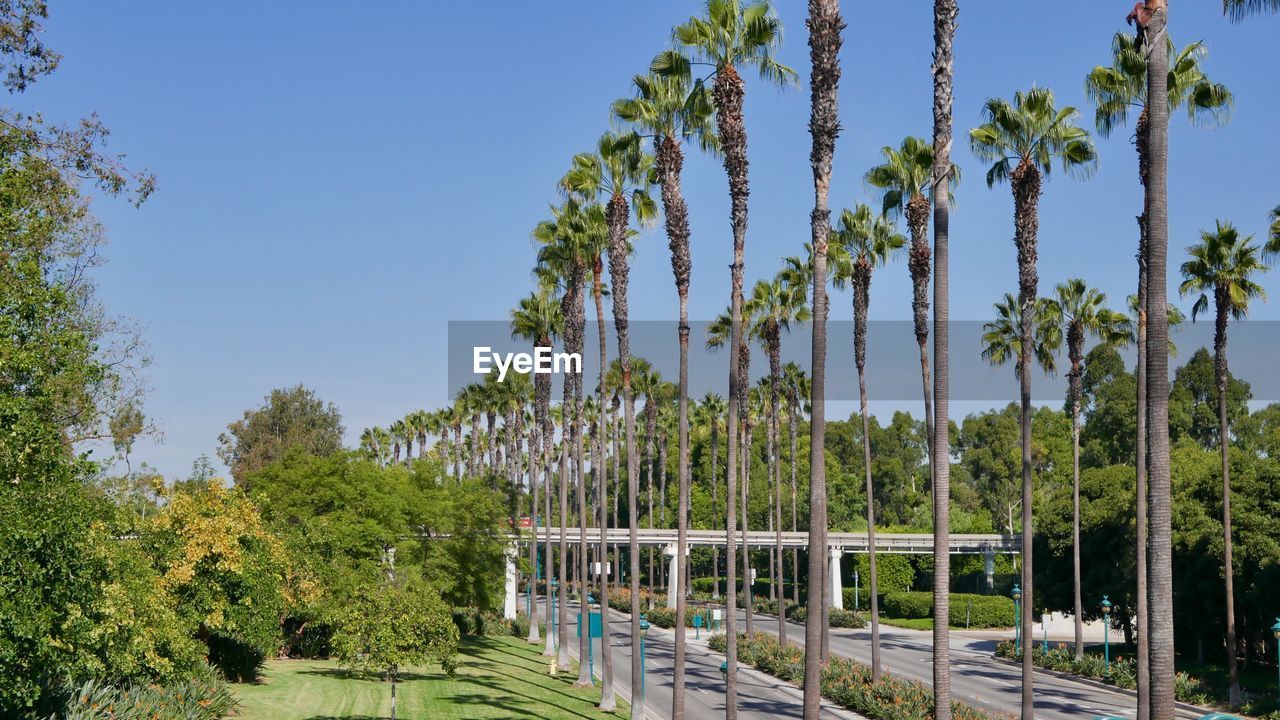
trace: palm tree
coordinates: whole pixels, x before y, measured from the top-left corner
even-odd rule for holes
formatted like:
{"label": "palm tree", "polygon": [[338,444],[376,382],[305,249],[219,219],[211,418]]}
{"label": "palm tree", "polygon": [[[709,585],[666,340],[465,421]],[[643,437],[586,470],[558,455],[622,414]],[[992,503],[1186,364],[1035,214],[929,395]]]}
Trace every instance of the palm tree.
{"label": "palm tree", "polygon": [[[783,376],[782,387],[786,393],[789,434],[789,454],[791,523],[789,528],[793,533],[798,530],[797,484],[797,446],[798,422],[800,414],[806,410],[809,400],[809,382],[803,371],[796,363],[790,362],[783,366]],[[800,578],[798,548],[792,547],[792,558],[793,600],[798,606]]]}
{"label": "palm tree", "polygon": [[[1023,507],[1022,550],[1023,633],[1029,636],[1033,603],[1032,578],[1031,365],[1033,314],[1038,292],[1037,257],[1038,207],[1042,175],[1048,176],[1056,159],[1067,173],[1086,178],[1096,165],[1096,154],[1087,130],[1074,124],[1080,113],[1073,107],[1056,108],[1052,92],[1042,88],[1033,88],[1026,93],[1016,92],[1012,104],[1000,98],[989,99],[984,106],[985,124],[970,131],[970,141],[973,152],[981,161],[993,163],[986,175],[989,187],[1000,181],[1008,180],[1013,191],[1015,210],[1015,242],[1018,257],[1019,287],[1018,299],[1021,311],[1021,409]],[[1031,653],[1023,653],[1022,720],[1033,720],[1033,668]]]}
{"label": "palm tree", "polygon": [[[922,378],[926,434],[930,434],[933,423],[927,346],[928,336],[928,294],[931,253],[928,241],[928,216],[930,209],[930,198],[925,194],[932,182],[933,160],[933,147],[922,138],[907,136],[898,149],[888,146],[881,148],[885,162],[868,171],[864,180],[870,185],[883,191],[882,211],[887,214],[904,214],[911,239],[908,267],[913,287],[912,309],[915,335],[919,348]],[[948,171],[949,178],[957,183],[960,178],[960,169],[953,164]]]}
{"label": "palm tree", "polygon": [[[632,209],[641,225],[649,222],[656,216],[656,207],[647,190],[654,180],[653,157],[641,150],[639,135],[632,133],[622,135],[606,132],[599,140],[596,153],[583,153],[574,157],[572,167],[561,182],[566,190],[579,197],[605,199],[608,230],[607,252],[614,293],[612,299],[614,318],[623,370],[624,396],[629,393],[629,309],[627,303],[630,245],[629,221]],[[602,272],[597,254],[595,258],[596,294],[600,350],[600,387],[603,394],[607,369],[606,340],[599,288]],[[602,663],[602,692],[601,709],[611,712],[616,707],[610,653],[605,653]],[[608,601],[601,602],[602,642],[608,645]],[[607,502],[600,502],[601,528],[607,524]],[[604,558],[607,548],[603,533],[600,540],[600,556]],[[603,426],[605,415],[601,412],[600,443],[607,431]],[[633,637],[638,635],[638,619],[633,617]]]}
{"label": "palm tree", "polygon": [[[695,413],[698,425],[709,429],[710,452],[711,458],[710,462],[711,514],[713,518],[719,516],[719,506],[718,489],[719,485],[718,462],[718,454],[720,422],[726,411],[724,399],[712,392],[708,392],[699,403]],[[712,545],[712,576],[715,580],[713,587],[713,599],[719,599],[719,547]]]}
{"label": "palm tree", "polygon": [[[813,447],[822,448],[825,441],[825,418],[820,417],[825,400],[820,398],[820,387],[810,381],[810,548],[818,547],[824,558],[815,559],[811,550],[808,561],[809,591],[820,595],[816,599],[810,593],[807,612],[818,612],[820,617],[814,630],[806,621],[806,675],[811,665],[819,670],[828,657],[829,635],[826,617],[830,604],[830,584],[827,580],[826,533],[826,498],[824,452]],[[827,200],[829,188],[830,155],[824,164],[814,164],[816,207],[821,206],[824,228],[821,242],[804,244],[808,258],[804,262],[797,257],[785,257],[783,273],[789,283],[809,287],[814,294],[813,367],[822,364],[825,383],[826,316],[827,312],[827,284],[851,272],[851,261],[847,248],[840,243],[829,243],[836,231],[829,227],[829,209]],[[838,122],[828,111],[834,113],[834,90],[830,90],[831,97],[822,99],[820,115],[823,129],[828,122],[836,123],[822,132],[838,130]],[[839,70],[834,58],[825,58],[827,39],[822,41],[824,62],[833,64],[822,72],[834,72],[838,82]],[[815,506],[823,519],[820,530],[821,544],[815,545]],[[816,637],[817,659],[811,662],[808,653],[812,633]],[[826,141],[815,135],[815,152],[828,153]],[[839,30],[844,27],[841,20],[835,34],[837,49],[839,44]],[[824,25],[830,21],[830,16],[826,15],[819,22]],[[815,491],[814,478],[820,479],[819,486]],[[815,587],[815,572],[819,572],[818,582]],[[822,352],[820,358],[817,352],[820,343]],[[814,470],[815,458],[819,468]],[[839,19],[837,6],[835,18]],[[811,46],[814,41],[811,30]]]}
{"label": "palm tree", "polygon": [[[768,476],[774,482],[773,521],[775,533],[775,551],[779,569],[783,552],[782,539],[782,493],[776,448],[778,443],[779,392],[782,388],[781,333],[790,329],[791,322],[807,322],[810,318],[805,285],[789,283],[782,273],[770,281],[760,280],[755,284],[750,302],[758,319],[752,332],[761,342],[768,356],[770,366],[767,443]],[[786,646],[787,636],[785,599],[779,595],[774,598],[778,601],[778,633],[781,644]]]}
{"label": "palm tree", "polygon": [[874,268],[887,264],[891,257],[905,246],[906,240],[883,215],[873,215],[869,206],[859,203],[853,211],[847,209],[842,212],[837,235],[838,241],[848,249],[849,254],[853,259],[851,276],[836,280],[851,282],[853,290],[855,364],[858,377],[862,431],[863,458],[867,506],[869,578],[872,664],[872,681],[879,682],[881,672],[880,661],[874,500],[871,458],[869,413],[865,374],[867,319],[870,289]]}
{"label": "palm tree", "polygon": [[1273,258],[1276,254],[1280,254],[1280,206],[1276,206],[1269,214],[1268,220],[1270,221],[1269,234],[1268,242],[1264,245],[1264,256]]}
{"label": "palm tree", "polygon": [[1247,315],[1249,303],[1255,299],[1266,300],[1265,290],[1252,279],[1269,268],[1261,258],[1262,249],[1252,242],[1252,236],[1241,236],[1231,223],[1218,221],[1214,232],[1202,231],[1200,242],[1188,248],[1190,259],[1181,266],[1182,281],[1179,294],[1198,296],[1192,308],[1192,321],[1208,310],[1212,294],[1215,313],[1214,351],[1215,355],[1215,377],[1218,395],[1219,433],[1223,487],[1224,566],[1226,601],[1226,647],[1230,687],[1229,700],[1232,707],[1237,707],[1242,703],[1237,656],[1233,578],[1231,496],[1229,454],[1229,431],[1227,409],[1228,360],[1226,350],[1229,319],[1243,320]]}
{"label": "palm tree", "polygon": [[[680,367],[678,375],[679,439],[678,481],[681,489],[678,504],[677,565],[682,580],[686,569],[687,527],[689,476],[688,344],[690,329],[688,319],[688,292],[691,274],[690,235],[687,208],[681,187],[683,160],[682,140],[698,141],[704,149],[715,150],[716,140],[711,125],[713,109],[704,85],[691,86],[690,78],[682,75],[651,75],[634,77],[637,94],[635,98],[614,102],[614,114],[651,135],[654,143],[656,176],[661,188],[666,231],[672,256],[672,266],[679,302],[678,338],[680,351]],[[672,705],[672,717],[682,718],[684,713],[685,635],[683,624],[678,622],[675,639]],[[684,617],[686,595],[682,591],[677,598],[677,617]],[[633,668],[633,683],[639,682],[641,671]],[[638,632],[638,619],[633,621],[633,631]]]}
{"label": "palm tree", "polygon": [[[1130,109],[1139,109],[1134,135],[1139,161],[1139,178],[1145,190],[1148,181],[1149,129],[1150,118],[1146,102],[1146,57],[1135,36],[1117,32],[1112,43],[1113,64],[1109,67],[1096,66],[1086,78],[1086,93],[1096,105],[1095,123],[1100,134],[1106,136],[1127,120]],[[1193,43],[1178,51],[1171,40],[1167,40],[1168,57],[1167,90],[1170,112],[1184,106],[1193,124],[1219,124],[1228,119],[1232,103],[1231,93],[1221,84],[1211,82],[1200,67],[1207,51],[1200,42]],[[1147,720],[1150,708],[1148,697],[1150,689],[1147,578],[1147,463],[1146,459],[1147,417],[1145,412],[1138,412],[1136,432],[1136,481],[1135,486],[1137,575],[1138,581],[1135,620],[1138,641],[1137,664],[1138,720]],[[1147,231],[1145,213],[1139,216],[1138,283],[1139,316],[1137,323],[1137,408],[1145,408],[1147,403],[1146,362]]]}
{"label": "palm tree", "polygon": [[1234,22],[1238,22],[1249,16],[1273,13],[1280,11],[1280,0],[1223,0],[1223,12]]}
{"label": "palm tree", "polygon": [[[562,335],[564,322],[553,287],[544,286],[523,299],[510,315],[512,335],[530,341],[535,348],[552,348],[554,340]],[[537,486],[534,480],[535,454],[538,454],[543,471],[544,488],[550,488],[550,451],[554,436],[551,426],[550,407],[551,381],[550,375],[542,373],[534,376],[534,393],[535,421],[542,434],[541,453],[536,453],[534,443],[530,444],[530,469],[531,515],[535,520],[534,527],[535,535],[538,510]],[[549,517],[546,517],[546,576],[550,577],[551,558]],[[530,567],[537,568],[537,541],[532,544]],[[532,620],[529,641],[536,642],[537,622]],[[529,585],[536,604],[536,579]]]}
{"label": "palm tree", "polygon": [[933,149],[932,185],[934,220],[934,291],[933,316],[934,328],[933,421],[927,432],[929,438],[934,532],[934,556],[933,686],[935,695],[935,720],[951,720],[949,622],[950,577],[949,520],[950,483],[949,400],[949,222],[950,173],[955,169],[949,159],[952,140],[953,43],[958,9],[956,0],[934,0],[933,109],[932,141]]}
{"label": "palm tree", "polygon": [[813,324],[811,353],[812,401],[810,463],[810,496],[809,579],[807,607],[803,715],[806,720],[817,720],[821,706],[820,683],[823,641],[826,637],[824,618],[826,575],[826,544],[827,518],[824,450],[825,428],[825,380],[827,301],[827,253],[830,230],[829,192],[835,143],[839,130],[837,93],[841,71],[838,56],[842,41],[840,36],[845,24],[840,13],[839,0],[810,0],[808,21],[810,54],[812,62],[810,131],[812,144],[810,158],[814,182],[815,200],[811,216]]}
{"label": "palm tree", "polygon": [[[1169,404],[1167,267],[1168,263],[1168,124],[1169,118],[1168,53],[1147,45],[1145,49],[1148,123],[1145,134],[1147,146],[1143,222],[1145,232],[1146,308],[1146,373],[1149,492],[1150,496],[1149,541],[1149,608],[1148,627],[1172,628],[1173,624],[1172,539],[1172,499],[1168,417]],[[1173,720],[1175,708],[1174,678],[1175,674],[1173,633],[1149,633],[1150,720]],[[1168,3],[1155,3],[1146,28],[1147,37],[1167,36]]]}
{"label": "palm tree", "polygon": [[[1023,359],[1021,348],[1022,339],[1020,305],[1014,294],[1006,293],[1000,302],[994,304],[996,315],[994,320],[984,323],[982,339],[983,346],[982,357],[994,366],[1001,366],[1013,361],[1015,376],[1020,378]],[[1056,354],[1061,345],[1061,330],[1048,299],[1040,298],[1035,305],[1032,353],[1033,360],[1045,373],[1052,374],[1057,370]]]}
{"label": "palm tree", "polygon": [[[645,399],[645,446],[643,454],[643,464],[646,474],[647,487],[646,511],[648,518],[648,528],[652,530],[654,526],[654,497],[653,492],[655,469],[655,447],[658,411],[663,401],[661,395],[664,384],[659,373],[646,362],[642,368],[633,368],[634,387]],[[652,591],[654,585],[655,564],[653,549],[649,548],[647,580]],[[649,596],[650,609],[652,609],[652,592]]]}
{"label": "palm tree", "polygon": [[[583,290],[592,252],[597,256],[604,223],[603,211],[596,205],[583,206],[571,197],[560,208],[553,208],[553,219],[541,222],[534,231],[534,238],[543,244],[538,253],[538,275],[545,282],[554,282],[562,289],[561,312],[564,319],[564,347],[566,352],[581,354],[585,321]],[[558,663],[566,671],[569,667],[567,640],[567,619],[568,551],[566,526],[568,515],[568,477],[566,455],[572,451],[578,480],[580,519],[585,524],[585,496],[582,482],[581,407],[581,390],[580,373],[570,373],[565,376],[562,407],[564,413],[560,486],[560,639]],[[585,531],[579,547],[579,577],[585,581]],[[590,677],[583,677],[584,671],[580,671],[579,683],[584,686],[591,683]],[[580,588],[580,597],[586,599],[585,588]],[[581,647],[584,656],[589,649]]]}
{"label": "palm tree", "polygon": [[1079,442],[1084,362],[1084,344],[1090,335],[1110,343],[1120,338],[1127,328],[1127,318],[1122,314],[1108,309],[1105,305],[1105,294],[1086,285],[1082,279],[1070,279],[1055,287],[1055,296],[1046,302],[1051,321],[1060,328],[1058,334],[1065,337],[1070,365],[1068,373],[1068,402],[1072,423],[1073,478],[1072,492],[1073,594],[1074,605],[1075,655],[1077,659],[1083,658],[1084,650],[1081,587],[1080,540],[1080,455]]}
{"label": "palm tree", "polygon": [[[746,86],[738,71],[739,66],[755,68],[763,79],[782,84],[790,82],[797,76],[794,70],[778,62],[775,55],[781,41],[781,23],[773,13],[768,0],[754,0],[743,6],[739,0],[707,0],[705,15],[691,18],[673,30],[674,40],[692,55],[686,56],[675,50],[659,54],[650,68],[657,73],[692,77],[692,66],[709,66],[717,130],[723,153],[723,163],[729,183],[734,254],[731,270],[731,318],[733,325],[729,384],[730,490],[732,494],[737,456],[732,441],[736,434],[736,415],[742,389],[735,380],[738,339],[741,333],[741,313],[743,278],[743,260],[748,210],[748,177],[747,142],[742,110]],[[728,665],[726,718],[736,719],[736,632],[734,618],[731,611],[726,622]],[[733,608],[736,592],[731,583],[729,590],[729,607]],[[729,553],[734,550],[732,539],[727,537]],[[705,83],[706,77],[695,82]]]}

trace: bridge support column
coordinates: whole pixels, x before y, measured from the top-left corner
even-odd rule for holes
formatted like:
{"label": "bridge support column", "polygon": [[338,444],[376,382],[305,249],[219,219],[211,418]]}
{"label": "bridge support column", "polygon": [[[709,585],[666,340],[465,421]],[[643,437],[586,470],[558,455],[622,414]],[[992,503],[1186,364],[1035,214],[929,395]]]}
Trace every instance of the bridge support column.
{"label": "bridge support column", "polygon": [[505,592],[503,614],[504,619],[515,619],[517,615],[517,577],[515,560],[517,551],[515,544],[508,546],[505,556]]}
{"label": "bridge support column", "polygon": [[983,553],[984,557],[984,566],[986,585],[988,593],[994,593],[995,551],[989,550]]}
{"label": "bridge support column", "polygon": [[843,609],[843,602],[841,570],[841,559],[844,552],[844,547],[829,547],[829,558],[828,573],[830,577],[831,607],[835,609]]}
{"label": "bridge support column", "polygon": [[678,570],[678,547],[675,543],[665,546],[664,553],[669,559],[667,598],[666,599],[666,608],[675,610],[679,593],[684,590],[681,584],[681,580]]}

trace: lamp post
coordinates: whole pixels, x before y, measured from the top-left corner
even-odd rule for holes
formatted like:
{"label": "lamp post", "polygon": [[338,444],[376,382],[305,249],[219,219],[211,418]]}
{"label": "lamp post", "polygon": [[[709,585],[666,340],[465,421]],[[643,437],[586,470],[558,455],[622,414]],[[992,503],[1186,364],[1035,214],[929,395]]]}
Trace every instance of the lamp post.
{"label": "lamp post", "polygon": [[1109,673],[1110,664],[1109,657],[1109,616],[1113,605],[1105,594],[1100,605],[1104,621],[1104,654],[1107,672]]}
{"label": "lamp post", "polygon": [[[595,599],[593,593],[588,593],[586,597],[586,629],[588,650],[589,668],[589,676],[594,684],[594,644],[592,641],[592,621],[594,613],[594,607]],[[581,632],[582,622],[581,616],[579,627]]]}
{"label": "lamp post", "polygon": [[[1276,623],[1271,628],[1273,635],[1277,641],[1277,657],[1280,658],[1280,618],[1277,618]],[[1280,701],[1280,662],[1277,663],[1278,671],[1278,682],[1277,693],[1278,701]]]}
{"label": "lamp post", "polygon": [[639,620],[640,638],[639,642],[640,662],[642,671],[641,676],[641,696],[640,701],[643,708],[645,700],[645,688],[647,669],[645,663],[645,650],[646,644],[645,639],[650,628],[650,624],[642,613]]}
{"label": "lamp post", "polygon": [[550,587],[552,591],[550,594],[551,598],[551,633],[555,640],[556,647],[558,650],[558,636],[556,633],[556,627],[558,615],[556,610],[558,597],[558,579],[553,578],[550,583]]}
{"label": "lamp post", "polygon": [[854,598],[855,612],[859,611],[859,575],[857,567],[855,567],[854,572],[855,593]]}
{"label": "lamp post", "polygon": [[1015,583],[1010,594],[1015,604],[1015,646],[1019,654],[1022,654],[1021,624],[1021,607],[1020,602],[1022,595],[1019,585]]}
{"label": "lamp post", "polygon": [[723,661],[720,667],[720,671],[722,675],[722,678],[727,685],[728,665],[727,660]]}

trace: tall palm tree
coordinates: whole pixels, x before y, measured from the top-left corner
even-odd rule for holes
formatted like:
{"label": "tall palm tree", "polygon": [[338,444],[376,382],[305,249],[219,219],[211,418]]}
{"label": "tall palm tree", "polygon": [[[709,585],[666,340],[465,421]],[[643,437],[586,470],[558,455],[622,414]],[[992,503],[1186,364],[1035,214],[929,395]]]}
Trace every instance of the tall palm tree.
{"label": "tall palm tree", "polygon": [[[695,412],[698,426],[709,428],[710,455],[711,517],[715,518],[719,516],[719,503],[718,490],[719,484],[718,457],[719,437],[721,418],[725,415],[726,407],[723,398],[712,392],[708,392],[699,403]],[[713,545],[711,549],[712,553],[712,576],[715,580],[713,587],[713,599],[719,599],[720,574],[719,569],[719,547]]]}
{"label": "tall palm tree", "polygon": [[[681,186],[681,176],[684,158],[681,140],[696,141],[705,149],[715,150],[716,140],[712,126],[713,111],[710,98],[703,85],[693,85],[689,77],[681,75],[651,75],[635,76],[636,97],[614,102],[614,114],[653,137],[656,177],[660,185],[665,223],[679,303],[678,337],[681,367],[678,372],[679,440],[678,478],[680,497],[678,502],[677,565],[680,578],[684,577],[686,565],[689,475],[688,346],[690,329],[688,318],[688,292],[692,267],[689,246],[690,233],[687,208]],[[685,656],[685,634],[683,624],[678,622],[675,639],[672,705],[673,718],[682,718],[684,713]],[[682,591],[677,598],[677,617],[684,617],[686,596]],[[640,681],[641,668],[633,670],[633,683]],[[638,633],[638,619],[633,622]]]}
{"label": "tall palm tree", "polygon": [[825,429],[825,381],[827,301],[827,253],[830,230],[829,192],[835,144],[839,129],[837,92],[841,73],[838,56],[842,42],[841,33],[845,26],[840,11],[839,0],[808,0],[809,43],[812,68],[810,76],[811,106],[809,126],[812,146],[810,156],[815,192],[814,208],[811,214],[813,325],[811,353],[812,412],[811,416],[809,578],[806,626],[803,716],[806,720],[818,720],[821,705],[820,684],[823,639],[826,635],[823,620],[826,559],[827,508],[824,451]]}
{"label": "tall palm tree", "polygon": [[[790,501],[791,517],[790,530],[795,533],[798,529],[797,482],[797,468],[798,464],[797,451],[798,422],[801,414],[807,410],[809,399],[809,382],[804,372],[797,364],[790,362],[783,366],[783,377],[782,386],[786,394],[789,437],[789,448],[788,463],[790,475]],[[793,602],[799,605],[800,574],[798,548],[793,547],[791,555],[792,565],[792,583]],[[801,290],[802,294],[808,294]]]}
{"label": "tall palm tree", "polygon": [[[1023,506],[1022,551],[1023,633],[1029,637],[1033,604],[1032,559],[1031,357],[1034,308],[1038,290],[1037,258],[1038,206],[1042,176],[1047,177],[1056,159],[1068,174],[1087,177],[1096,165],[1096,154],[1088,131],[1074,124],[1080,113],[1073,107],[1056,108],[1052,92],[1042,88],[1033,88],[1026,93],[1016,92],[1013,103],[997,98],[989,99],[984,106],[984,124],[970,131],[970,147],[980,160],[993,163],[986,175],[988,186],[1008,179],[1013,191],[1015,210],[1015,245],[1017,249],[1022,336],[1020,374]],[[1033,720],[1033,667],[1030,653],[1023,653],[1022,720]]]}
{"label": "tall palm tree", "polygon": [[[1096,66],[1086,78],[1085,92],[1096,105],[1095,123],[1100,134],[1106,136],[1126,122],[1131,109],[1138,110],[1134,139],[1138,154],[1139,178],[1145,190],[1148,181],[1149,129],[1150,118],[1147,108],[1146,56],[1133,35],[1118,32],[1112,40],[1112,66]],[[1207,52],[1200,42],[1193,43],[1180,50],[1168,38],[1168,68],[1166,84],[1170,112],[1185,107],[1192,124],[1218,124],[1228,120],[1233,98],[1225,86],[1209,80],[1200,67]],[[1147,419],[1145,410],[1137,414],[1135,504],[1136,510],[1137,600],[1134,619],[1137,631],[1136,669],[1138,700],[1138,720],[1148,720],[1150,687],[1147,579]],[[1145,212],[1139,216],[1137,355],[1137,407],[1145,409],[1147,403],[1146,364],[1147,231]]]}
{"label": "tall palm tree", "polygon": [[872,681],[879,682],[881,672],[880,660],[874,498],[871,461],[869,409],[866,387],[866,336],[871,284],[874,268],[885,265],[907,243],[883,215],[874,215],[869,206],[859,203],[854,210],[843,210],[836,237],[853,258],[851,276],[840,279],[851,283],[853,291],[854,343],[859,390],[867,518],[872,666]]}
{"label": "tall palm tree", "polygon": [[[1168,181],[1169,58],[1159,42],[1145,45],[1148,124],[1146,129],[1147,159],[1145,171],[1144,211],[1146,288],[1146,371],[1149,491],[1150,495],[1149,537],[1149,627],[1171,628],[1173,624],[1172,539],[1172,497],[1168,418],[1169,403],[1167,266],[1168,262]],[[1150,681],[1149,720],[1173,720],[1175,710],[1173,633],[1149,633]],[[1167,35],[1168,10],[1166,1],[1154,3],[1146,29],[1147,37],[1158,38]]]}
{"label": "tall palm tree", "polygon": [[[738,338],[741,333],[741,311],[743,279],[743,261],[748,210],[748,175],[747,142],[743,114],[745,84],[738,71],[739,66],[753,68],[766,80],[785,85],[797,76],[794,70],[778,62],[775,56],[781,41],[781,23],[773,13],[768,0],[754,0],[744,5],[738,0],[707,0],[704,15],[692,18],[673,29],[673,38],[689,56],[675,50],[660,54],[650,66],[654,72],[692,77],[693,66],[709,66],[717,126],[730,193],[734,256],[731,272],[731,315],[734,337],[731,346],[729,391],[730,484],[732,489],[737,456],[732,442],[737,430],[736,416],[742,390],[735,380]],[[728,664],[726,718],[736,718],[736,632],[733,613],[729,612],[726,625]],[[732,609],[736,591],[730,583],[729,600]],[[733,550],[732,538],[727,538],[729,552]]]}
{"label": "tall palm tree", "polygon": [[[558,300],[555,296],[553,287],[544,286],[537,292],[532,292],[511,312],[510,321],[513,336],[530,341],[535,348],[552,348],[555,339],[562,335],[564,323]],[[535,422],[542,434],[541,453],[536,453],[532,442],[530,448],[530,470],[531,516],[535,519],[534,528],[535,535],[537,530],[538,502],[537,485],[534,481],[535,467],[541,465],[546,490],[550,488],[550,451],[554,436],[551,426],[550,407],[551,381],[550,375],[542,373],[534,375]],[[551,560],[549,512],[544,521],[546,525],[546,577],[550,577]],[[530,568],[537,568],[537,541],[532,543]],[[536,630],[537,622],[532,620],[529,641],[537,642]],[[536,604],[537,578],[535,574],[530,590]]]}
{"label": "tall palm tree", "polygon": [[1197,295],[1192,311],[1192,321],[1208,310],[1212,294],[1215,313],[1214,351],[1215,355],[1215,375],[1218,397],[1219,433],[1223,495],[1224,569],[1226,601],[1226,647],[1230,687],[1229,700],[1232,707],[1237,707],[1242,703],[1237,656],[1233,575],[1231,498],[1229,452],[1229,422],[1227,412],[1227,387],[1229,376],[1227,352],[1227,331],[1229,319],[1241,320],[1246,317],[1250,300],[1266,298],[1265,290],[1252,279],[1269,268],[1261,258],[1262,248],[1253,243],[1253,236],[1242,236],[1231,223],[1218,221],[1214,232],[1201,231],[1200,242],[1188,248],[1189,259],[1181,265],[1182,282],[1179,289],[1182,296]]}
{"label": "tall palm tree", "polygon": [[[885,162],[868,171],[864,179],[870,185],[882,191],[882,212],[892,215],[904,214],[911,239],[908,266],[913,288],[912,310],[915,336],[919,347],[924,404],[926,435],[930,434],[933,423],[927,343],[928,339],[928,294],[931,254],[928,238],[928,219],[931,198],[926,194],[933,180],[933,147],[922,138],[908,135],[897,149],[886,145],[881,151]],[[961,170],[953,164],[949,167],[948,176],[951,181],[959,182]]]}
{"label": "tall palm tree", "polygon": [[[582,205],[570,197],[560,208],[553,208],[553,218],[542,222],[534,229],[534,238],[542,244],[538,254],[538,276],[545,282],[554,282],[562,289],[561,312],[564,319],[564,347],[566,352],[581,354],[585,322],[583,289],[593,252],[598,258],[600,239],[604,234],[604,214],[598,205]],[[568,547],[567,543],[568,489],[567,455],[572,454],[577,478],[581,522],[585,524],[582,450],[581,439],[582,425],[580,372],[565,375],[563,394],[562,455],[560,483],[560,640],[558,663],[566,671],[569,667],[567,623]],[[586,543],[584,526],[579,547],[579,579],[585,581]],[[591,684],[591,678],[582,670],[577,681],[583,686]],[[585,588],[580,588],[579,597],[585,600]],[[580,647],[581,656],[587,654],[588,647]]]}
{"label": "tall palm tree", "polygon": [[1075,643],[1074,648],[1076,659],[1083,659],[1084,652],[1081,586],[1080,539],[1080,454],[1079,443],[1084,363],[1084,344],[1090,335],[1109,343],[1118,340],[1127,329],[1127,317],[1105,307],[1106,294],[1087,286],[1084,280],[1076,278],[1057,285],[1054,296],[1046,301],[1051,320],[1059,327],[1058,333],[1065,337],[1070,365],[1068,372],[1068,403],[1072,424],[1073,481],[1072,489],[1073,597]]}
{"label": "tall palm tree", "polygon": [[[613,289],[612,299],[615,328],[618,336],[620,359],[623,369],[624,397],[629,394],[629,308],[627,304],[627,290],[631,249],[629,221],[633,210],[638,221],[647,225],[656,215],[656,207],[647,190],[654,182],[653,157],[642,150],[639,136],[635,133],[620,135],[607,131],[599,140],[596,153],[585,153],[575,156],[572,168],[562,181],[564,189],[580,197],[605,200],[608,231],[608,260]],[[616,707],[610,653],[605,653],[602,662],[602,691],[601,710],[612,711]],[[600,369],[600,389],[604,392],[607,363],[603,315],[597,290],[597,312],[599,317]],[[601,603],[602,642],[608,647],[608,599]],[[601,528],[607,525],[607,502],[601,502],[599,509]],[[600,442],[605,440],[605,414],[601,411]],[[602,559],[608,551],[602,532],[599,550]],[[638,619],[633,616],[633,637],[638,636]],[[601,407],[605,403],[601,394]]]}
{"label": "tall palm tree", "polygon": [[[825,250],[815,250],[815,243],[804,243],[808,259],[803,261],[797,257],[784,258],[783,274],[791,284],[806,285],[815,293],[817,284],[823,284],[821,299],[825,308],[827,301],[826,285],[851,274],[852,261],[846,247],[838,242],[830,242],[836,231],[828,226],[826,232]],[[820,565],[823,573],[821,587],[816,589],[822,597],[815,604],[821,606],[821,616],[816,633],[822,638],[818,645],[818,667],[827,660],[829,649],[829,631],[826,617],[831,603],[830,586],[826,575],[828,560],[824,549],[821,563],[816,563],[811,554],[809,560],[809,578],[811,590],[814,582],[813,570]],[[816,429],[825,436],[825,419],[819,420],[812,404],[810,410],[810,547],[813,547],[813,513],[814,491],[813,483],[814,431],[820,421],[822,426]],[[825,368],[825,324],[814,321],[813,332],[822,334],[823,364]],[[823,477],[822,496],[823,511],[825,515],[825,466],[819,470]],[[822,190],[823,208],[827,207],[826,190]],[[822,272],[818,273],[819,253],[823,265]],[[809,627],[806,621],[806,647],[808,647]],[[810,399],[819,394],[810,386]],[[829,222],[829,207],[824,215]],[[824,280],[820,283],[814,282],[819,276]],[[825,521],[822,531],[825,544]],[[815,174],[815,184],[820,180]]]}
{"label": "tall palm tree", "polygon": [[949,398],[949,220],[950,174],[954,168],[950,160],[953,131],[953,43],[958,12],[957,0],[934,0],[933,103],[932,143],[933,147],[932,185],[934,221],[934,292],[933,315],[934,328],[933,421],[927,430],[930,446],[931,485],[933,500],[934,554],[933,686],[935,695],[935,720],[951,720],[949,624],[950,575],[949,522],[950,485]]}
{"label": "tall palm tree", "polygon": [[[759,280],[754,287],[750,302],[755,306],[756,323],[753,332],[763,345],[768,356],[770,371],[768,386],[769,390],[767,444],[768,476],[774,484],[773,519],[775,534],[775,555],[780,567],[783,552],[782,537],[782,494],[777,453],[778,437],[779,393],[782,388],[781,333],[789,330],[792,322],[807,322],[810,318],[805,285],[788,283],[784,275],[780,274],[771,280]],[[782,645],[787,645],[787,635],[785,598],[777,595],[778,636]]]}
{"label": "tall palm tree", "polygon": [[[654,529],[654,483],[656,471],[655,462],[655,450],[658,414],[663,401],[662,395],[664,384],[659,373],[647,363],[640,369],[633,368],[634,387],[645,399],[645,446],[643,454],[643,463],[646,473],[646,511],[649,529]],[[653,548],[649,548],[648,557],[648,571],[647,576],[651,591],[654,586],[655,565]],[[652,606],[652,592],[649,597],[650,610]]]}

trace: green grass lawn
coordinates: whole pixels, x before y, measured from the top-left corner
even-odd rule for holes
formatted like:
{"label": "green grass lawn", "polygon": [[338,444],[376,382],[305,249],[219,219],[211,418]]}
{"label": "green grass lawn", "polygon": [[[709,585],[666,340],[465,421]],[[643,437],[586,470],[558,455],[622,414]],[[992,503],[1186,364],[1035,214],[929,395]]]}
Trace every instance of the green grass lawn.
{"label": "green grass lawn", "polygon": [[[544,718],[548,720],[567,720],[629,717],[629,712],[620,700],[618,714],[606,715],[596,709],[600,690],[571,688],[576,672],[549,677],[547,659],[541,655],[542,645],[532,645],[513,637],[468,637],[461,642],[457,674],[452,680],[436,667],[403,671],[397,688],[398,718],[433,720],[519,718]],[[245,720],[331,720],[342,718],[377,720],[390,717],[390,684],[379,679],[350,675],[334,661],[281,660],[268,662],[262,683],[234,686],[241,705],[239,717]]]}

